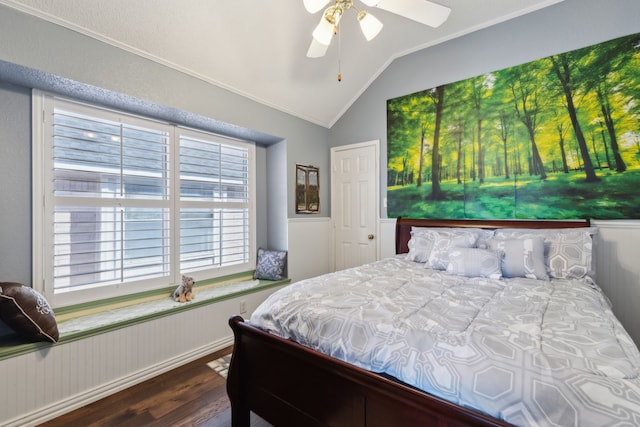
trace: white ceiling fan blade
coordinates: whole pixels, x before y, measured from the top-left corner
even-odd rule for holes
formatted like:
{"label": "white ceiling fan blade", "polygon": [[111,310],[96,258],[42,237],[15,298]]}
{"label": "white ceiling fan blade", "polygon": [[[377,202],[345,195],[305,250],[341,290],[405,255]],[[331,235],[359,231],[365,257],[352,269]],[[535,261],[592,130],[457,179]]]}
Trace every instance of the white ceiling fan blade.
{"label": "white ceiling fan blade", "polygon": [[313,37],[307,53],[307,57],[312,58],[316,58],[323,57],[327,51],[329,46],[319,42]]}
{"label": "white ceiling fan blade", "polygon": [[303,0],[304,6],[305,8],[308,12],[313,14],[317,12],[323,8],[329,1],[330,0]]}
{"label": "white ceiling fan blade", "polygon": [[426,0],[368,0],[363,2],[371,6],[375,6],[379,8],[432,27],[437,27],[446,21],[452,9]]}

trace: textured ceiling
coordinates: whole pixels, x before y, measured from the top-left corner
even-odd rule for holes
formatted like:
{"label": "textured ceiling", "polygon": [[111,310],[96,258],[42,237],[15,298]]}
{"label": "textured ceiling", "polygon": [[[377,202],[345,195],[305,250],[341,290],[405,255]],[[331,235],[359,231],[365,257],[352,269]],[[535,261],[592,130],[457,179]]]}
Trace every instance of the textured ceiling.
{"label": "textured ceiling", "polygon": [[[347,11],[341,23],[340,40],[333,40],[325,57],[314,59],[305,57],[312,31],[320,18],[320,12],[312,16],[304,8],[302,0],[6,0],[0,0],[3,4],[109,43],[298,117],[330,128],[371,83],[395,58],[548,6],[563,0],[435,0],[440,4],[450,7],[452,11],[447,21],[436,29],[354,1],[359,8],[367,9],[385,24],[382,32],[369,43],[360,32],[354,11]],[[343,79],[337,82],[339,57]]]}

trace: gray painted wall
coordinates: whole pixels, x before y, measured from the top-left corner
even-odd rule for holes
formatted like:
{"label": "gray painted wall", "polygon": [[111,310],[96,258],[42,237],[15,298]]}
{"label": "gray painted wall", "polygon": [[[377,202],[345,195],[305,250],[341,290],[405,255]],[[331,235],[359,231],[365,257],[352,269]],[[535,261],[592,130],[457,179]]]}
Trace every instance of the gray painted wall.
{"label": "gray painted wall", "polygon": [[[257,149],[258,186],[257,191],[257,244],[266,247],[286,247],[287,217],[294,217],[295,163],[318,165],[321,171],[321,216],[329,216],[329,170],[328,129],[294,117],[188,75],[64,28],[0,5],[0,175],[2,179],[0,192],[0,281],[31,282],[31,112],[30,89],[34,87],[60,93],[72,90],[72,95],[89,100],[105,97],[115,104],[129,104],[133,111],[155,111],[178,123],[201,122],[225,135],[250,137],[263,145]],[[255,72],[260,72],[260,66],[255,66]]]}
{"label": "gray painted wall", "polygon": [[[501,69],[630,34],[640,32],[640,0],[566,0],[541,10],[395,60],[360,97],[332,128],[329,137],[330,147],[374,139],[381,140],[381,170],[386,171],[387,153],[386,126],[386,100]],[[383,202],[386,195],[386,173],[381,173],[381,218],[387,218],[387,213]]]}
{"label": "gray painted wall", "polygon": [[29,142],[31,134],[31,110],[30,91],[24,88],[0,83],[0,246],[0,281],[13,281],[30,284],[31,276],[31,224],[30,220],[31,204],[31,147]]}
{"label": "gray painted wall", "polygon": [[269,174],[267,175],[266,186],[266,190],[271,202],[269,206],[268,225],[269,232],[272,237],[269,241],[270,247],[273,249],[283,250],[288,248],[288,222],[284,223],[276,219],[286,216],[287,210],[287,195],[292,194],[296,191],[293,189],[286,194],[281,191],[277,191],[278,188],[282,188],[286,184],[282,177],[287,175],[285,170],[291,169],[290,173],[295,176],[295,169],[287,167],[286,162],[287,156],[286,152],[288,147],[287,141],[283,141],[269,147],[267,155],[267,162],[270,166]]}

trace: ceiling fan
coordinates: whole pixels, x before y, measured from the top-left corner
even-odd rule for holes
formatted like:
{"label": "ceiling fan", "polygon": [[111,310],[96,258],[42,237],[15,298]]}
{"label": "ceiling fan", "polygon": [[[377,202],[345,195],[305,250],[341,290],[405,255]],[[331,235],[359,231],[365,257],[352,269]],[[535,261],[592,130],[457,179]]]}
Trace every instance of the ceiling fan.
{"label": "ceiling fan", "polygon": [[[349,9],[354,9],[357,13],[357,18],[365,38],[369,41],[376,37],[384,25],[371,14],[363,9],[359,9],[354,5],[353,0],[333,0],[333,4],[325,9],[319,23],[312,33],[312,40],[306,56],[313,58],[325,56],[333,35],[337,34],[339,23],[344,13]],[[384,10],[432,27],[439,27],[448,17],[451,9],[427,0],[360,0],[366,5]],[[312,14],[319,11],[332,0],[303,0],[306,10]]]}

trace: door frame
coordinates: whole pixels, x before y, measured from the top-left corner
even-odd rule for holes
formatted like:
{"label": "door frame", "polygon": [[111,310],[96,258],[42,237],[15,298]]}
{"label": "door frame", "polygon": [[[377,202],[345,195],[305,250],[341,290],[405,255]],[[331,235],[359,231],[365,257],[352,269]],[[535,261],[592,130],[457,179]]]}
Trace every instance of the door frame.
{"label": "door frame", "polygon": [[375,176],[373,184],[375,188],[373,198],[375,206],[374,224],[375,242],[375,254],[376,260],[379,259],[381,251],[380,242],[380,146],[380,139],[368,141],[332,147],[330,149],[330,165],[331,175],[330,182],[331,222],[331,249],[332,253],[329,258],[330,264],[330,271],[335,271],[336,262],[335,258],[336,254],[335,220],[339,203],[337,195],[337,191],[335,191],[335,176],[334,172],[336,167],[335,162],[336,151],[356,150],[367,147],[374,146],[374,172]]}

